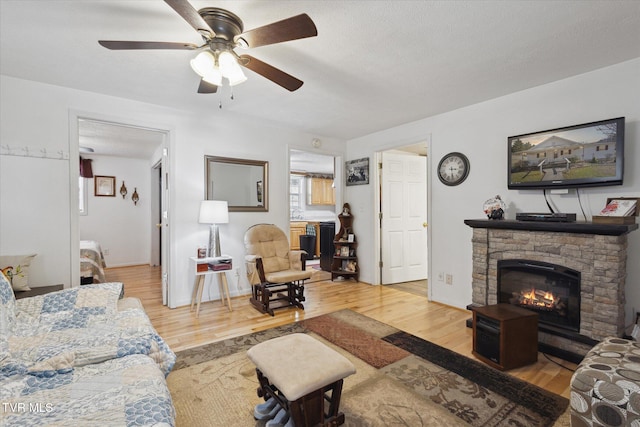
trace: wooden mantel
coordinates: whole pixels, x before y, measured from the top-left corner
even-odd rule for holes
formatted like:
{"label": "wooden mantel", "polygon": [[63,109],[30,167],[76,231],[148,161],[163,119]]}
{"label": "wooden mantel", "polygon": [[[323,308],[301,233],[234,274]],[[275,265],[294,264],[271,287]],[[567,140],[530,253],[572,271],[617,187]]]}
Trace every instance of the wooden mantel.
{"label": "wooden mantel", "polygon": [[627,234],[639,228],[637,224],[621,225],[586,222],[554,222],[534,221],[502,220],[478,219],[468,219],[463,222],[470,227],[475,228],[500,229],[550,232],[558,232],[600,235],[619,236]]}

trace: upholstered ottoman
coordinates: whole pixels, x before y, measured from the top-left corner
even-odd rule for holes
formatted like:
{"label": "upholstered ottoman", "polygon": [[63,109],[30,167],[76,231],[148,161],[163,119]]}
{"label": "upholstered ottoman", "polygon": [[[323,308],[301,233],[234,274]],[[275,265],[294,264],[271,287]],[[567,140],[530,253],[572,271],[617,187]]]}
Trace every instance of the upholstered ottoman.
{"label": "upholstered ottoman", "polygon": [[[259,397],[263,397],[266,402],[256,407],[255,415],[261,414],[261,407],[265,408],[264,412],[270,411],[273,417],[281,408],[280,420],[290,419],[286,426],[336,426],[344,423],[344,414],[339,412],[339,406],[344,378],[356,372],[354,365],[342,355],[310,336],[298,333],[272,339],[259,344],[248,350],[247,355],[255,365],[260,386],[257,391]],[[276,403],[280,408],[271,409]]]}
{"label": "upholstered ottoman", "polygon": [[611,337],[605,339],[589,351],[573,375],[571,382],[571,427],[590,426],[640,426],[640,343],[620,338]]}

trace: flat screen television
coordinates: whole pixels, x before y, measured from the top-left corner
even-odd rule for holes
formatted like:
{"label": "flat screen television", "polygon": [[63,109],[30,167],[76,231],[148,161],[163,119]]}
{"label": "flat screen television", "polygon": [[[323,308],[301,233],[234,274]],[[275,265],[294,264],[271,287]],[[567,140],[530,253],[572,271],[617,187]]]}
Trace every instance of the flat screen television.
{"label": "flat screen television", "polygon": [[508,189],[543,189],[606,186],[623,184],[624,154],[624,137],[625,117],[611,119],[508,137]]}

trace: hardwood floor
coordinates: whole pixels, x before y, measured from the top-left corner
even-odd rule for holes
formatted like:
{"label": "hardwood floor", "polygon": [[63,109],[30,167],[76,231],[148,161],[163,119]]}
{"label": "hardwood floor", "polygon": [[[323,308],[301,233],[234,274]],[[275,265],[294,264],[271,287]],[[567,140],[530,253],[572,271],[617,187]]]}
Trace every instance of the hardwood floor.
{"label": "hardwood floor", "polygon": [[385,285],[383,286],[412,293],[421,296],[427,296],[427,290],[428,292],[427,284],[427,280],[412,281],[399,283],[395,284]]}
{"label": "hardwood floor", "polygon": [[[425,297],[383,286],[373,286],[352,281],[340,282],[322,281],[305,285],[305,310],[289,309],[277,311],[274,317],[259,312],[250,305],[248,295],[232,298],[233,311],[229,312],[219,300],[202,303],[198,319],[188,306],[170,309],[162,305],[159,267],[136,266],[132,267],[106,269],[107,281],[117,281],[125,283],[125,296],[139,298],[155,328],[174,351],[270,328],[347,308],[393,326],[471,358],[472,331],[464,324],[471,314],[467,311],[428,301]],[[570,394],[569,383],[573,372],[558,365],[539,353],[538,363],[512,370],[507,373],[568,398]],[[572,370],[577,366],[561,359],[551,358]]]}

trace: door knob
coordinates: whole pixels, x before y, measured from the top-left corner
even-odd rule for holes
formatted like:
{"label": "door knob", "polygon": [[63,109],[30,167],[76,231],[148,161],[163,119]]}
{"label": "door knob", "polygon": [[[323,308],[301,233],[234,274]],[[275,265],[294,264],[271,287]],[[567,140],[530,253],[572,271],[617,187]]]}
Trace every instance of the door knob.
{"label": "door knob", "polygon": [[161,223],[157,223],[156,226],[157,228],[161,228],[162,224]]}
{"label": "door knob", "polygon": [[422,226],[424,227],[422,228],[427,228],[428,225],[427,222],[423,222]]}

